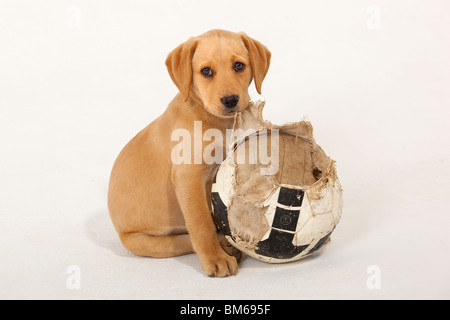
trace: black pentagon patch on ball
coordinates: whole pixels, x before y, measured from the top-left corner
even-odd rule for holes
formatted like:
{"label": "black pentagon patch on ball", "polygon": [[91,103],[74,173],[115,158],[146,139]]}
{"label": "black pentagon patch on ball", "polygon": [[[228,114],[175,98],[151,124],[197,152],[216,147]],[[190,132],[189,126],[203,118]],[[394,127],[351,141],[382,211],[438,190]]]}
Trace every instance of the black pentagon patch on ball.
{"label": "black pentagon patch on ball", "polygon": [[272,225],[272,229],[268,238],[258,243],[255,253],[278,259],[290,259],[302,253],[309,245],[309,244],[298,246],[293,244],[294,233],[297,227],[297,223],[300,215],[300,210],[297,208],[302,206],[304,195],[304,191],[302,190],[281,187],[278,198],[278,204],[287,207],[294,207],[294,210],[291,210],[277,206],[276,209]]}
{"label": "black pentagon patch on ball", "polygon": [[272,225],[273,229],[274,228],[295,232],[296,230],[297,224],[300,212],[300,210],[288,210],[278,207],[277,206],[275,213],[274,219]]}
{"label": "black pentagon patch on ball", "polygon": [[310,245],[299,246],[295,246],[292,242],[294,234],[277,230],[273,228],[270,233],[269,238],[258,243],[257,248],[254,252],[262,255],[279,259],[289,259],[294,257],[298,255]]}
{"label": "black pentagon patch on ball", "polygon": [[305,192],[303,190],[284,188],[286,187],[281,187],[280,190],[278,199],[278,203],[285,206],[300,207],[302,204]]}
{"label": "black pentagon patch on ball", "polygon": [[226,235],[230,236],[233,240],[234,242],[234,238],[231,234],[231,230],[229,224],[228,216],[228,212],[227,208],[220,197],[219,193],[217,192],[212,192],[211,195],[212,202],[214,210],[214,219],[217,226],[224,235]]}

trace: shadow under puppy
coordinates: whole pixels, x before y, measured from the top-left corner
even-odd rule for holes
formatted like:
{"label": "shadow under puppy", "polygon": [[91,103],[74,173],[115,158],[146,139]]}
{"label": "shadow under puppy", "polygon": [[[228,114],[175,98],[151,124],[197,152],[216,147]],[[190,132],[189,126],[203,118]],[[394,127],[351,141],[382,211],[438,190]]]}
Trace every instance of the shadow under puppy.
{"label": "shadow under puppy", "polygon": [[[108,197],[109,214],[124,246],[136,255],[160,258],[172,257],[196,252],[206,275],[222,277],[236,274],[238,269],[237,259],[225,251],[229,251],[225,245],[221,246],[211,214],[210,201],[211,185],[219,164],[207,164],[194,158],[195,150],[191,152],[190,161],[177,164],[172,161],[171,154],[176,142],[172,141],[172,133],[178,129],[184,129],[191,133],[191,146],[203,149],[210,144],[194,142],[194,122],[201,121],[201,136],[207,129],[218,129],[226,137],[226,129],[232,129],[235,114],[247,108],[250,100],[248,88],[253,79],[257,90],[261,94],[261,86],[269,67],[271,54],[265,46],[245,34],[219,30],[212,30],[200,36],[193,37],[173,50],[167,57],[166,66],[173,81],[180,91],[170,103],[165,112],[134,137],[123,149],[116,160],[111,173]],[[225,155],[226,147],[224,141],[214,141],[222,146]]]}

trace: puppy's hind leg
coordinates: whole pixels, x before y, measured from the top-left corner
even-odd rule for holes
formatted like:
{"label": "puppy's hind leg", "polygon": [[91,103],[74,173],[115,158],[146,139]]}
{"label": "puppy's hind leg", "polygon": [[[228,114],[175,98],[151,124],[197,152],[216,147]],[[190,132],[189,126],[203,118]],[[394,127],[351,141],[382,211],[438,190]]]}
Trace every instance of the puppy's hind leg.
{"label": "puppy's hind leg", "polygon": [[187,254],[194,253],[189,234],[158,236],[151,235],[144,233],[127,233],[125,234],[119,235],[123,245],[130,251],[137,255],[158,258],[165,258],[178,256]]}

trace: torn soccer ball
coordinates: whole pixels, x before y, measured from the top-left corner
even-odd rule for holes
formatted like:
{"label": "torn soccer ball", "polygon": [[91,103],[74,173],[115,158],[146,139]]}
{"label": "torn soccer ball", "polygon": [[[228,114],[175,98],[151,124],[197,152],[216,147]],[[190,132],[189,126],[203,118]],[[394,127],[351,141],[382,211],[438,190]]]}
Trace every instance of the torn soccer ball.
{"label": "torn soccer ball", "polygon": [[318,250],[329,239],[341,216],[343,203],[342,187],[337,177],[335,164],[314,141],[311,123],[304,121],[280,126],[274,125],[262,119],[263,103],[253,104],[236,119],[236,139],[224,161],[220,166],[214,180],[211,193],[214,219],[218,227],[224,234],[229,242],[238,249],[251,256],[269,263],[280,263],[298,260]]}

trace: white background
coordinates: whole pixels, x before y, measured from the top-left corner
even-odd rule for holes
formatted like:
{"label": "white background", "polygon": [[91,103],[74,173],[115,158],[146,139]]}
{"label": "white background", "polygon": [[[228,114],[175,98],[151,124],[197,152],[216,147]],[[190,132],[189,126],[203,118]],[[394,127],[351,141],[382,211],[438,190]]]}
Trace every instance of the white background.
{"label": "white background", "polygon": [[[348,299],[450,298],[450,214],[449,205],[450,151],[448,139],[450,131],[450,3],[444,0],[298,1],[105,1],[2,1],[0,8],[0,298],[84,299]],[[344,188],[344,213],[330,244],[312,257],[290,264],[270,265],[248,257],[241,262],[239,275],[225,279],[212,279],[204,276],[195,255],[161,260],[134,256],[122,247],[109,219],[106,202],[109,173],[117,154],[130,139],[163,111],[177,91],[164,66],[166,55],[180,43],[213,28],[243,31],[266,45],[272,51],[272,65],[263,86],[263,94],[267,102],[264,117],[274,123],[309,119],[314,126],[316,140],[337,163],[338,173]],[[73,289],[73,278],[80,288]]]}

